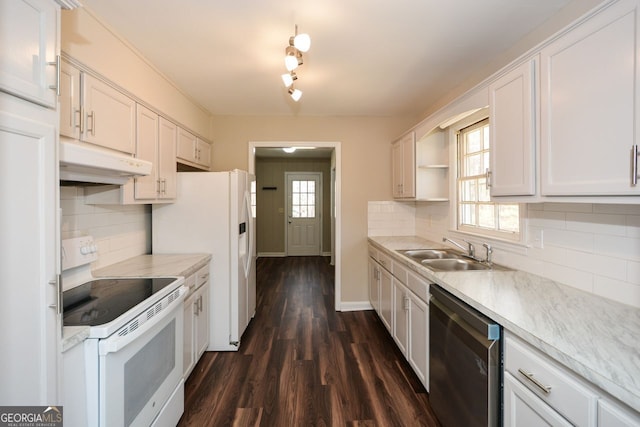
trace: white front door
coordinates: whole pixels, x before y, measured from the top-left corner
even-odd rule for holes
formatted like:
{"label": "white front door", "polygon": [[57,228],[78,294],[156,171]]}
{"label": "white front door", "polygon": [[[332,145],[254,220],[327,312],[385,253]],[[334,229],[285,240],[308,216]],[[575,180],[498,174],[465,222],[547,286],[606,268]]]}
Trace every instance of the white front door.
{"label": "white front door", "polygon": [[318,172],[302,172],[292,173],[286,172],[287,224],[287,256],[294,256],[321,255],[321,250],[321,190],[322,174]]}

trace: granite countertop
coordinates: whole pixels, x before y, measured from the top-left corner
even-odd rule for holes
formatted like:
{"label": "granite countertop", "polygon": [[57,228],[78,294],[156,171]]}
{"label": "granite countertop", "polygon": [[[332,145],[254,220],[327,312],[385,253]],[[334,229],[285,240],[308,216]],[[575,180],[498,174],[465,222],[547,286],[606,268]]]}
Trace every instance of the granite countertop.
{"label": "granite countertop", "polygon": [[[141,255],[91,272],[94,277],[152,277],[175,276],[187,277],[193,274],[208,263],[211,259],[211,254],[154,254],[150,255]],[[89,327],[64,327],[62,337],[62,351],[64,352],[85,340],[89,334]]]}
{"label": "granite countertop", "polygon": [[444,248],[442,244],[415,237],[369,237],[369,242],[401,262],[424,277],[440,286],[579,375],[612,395],[636,410],[640,412],[640,309],[613,301],[531,274],[520,271],[501,271],[435,272],[394,251],[401,249]]}
{"label": "granite countertop", "polygon": [[142,255],[93,271],[94,277],[146,277],[179,276],[188,277],[207,264],[211,258],[211,254],[152,254],[148,255]]}

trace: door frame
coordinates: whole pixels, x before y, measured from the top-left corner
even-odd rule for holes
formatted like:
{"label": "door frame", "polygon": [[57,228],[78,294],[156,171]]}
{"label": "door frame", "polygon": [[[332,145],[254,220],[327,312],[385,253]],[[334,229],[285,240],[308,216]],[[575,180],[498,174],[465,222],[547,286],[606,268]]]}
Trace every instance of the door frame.
{"label": "door frame", "polygon": [[249,141],[248,146],[248,157],[249,173],[255,174],[255,156],[256,148],[276,148],[299,147],[314,147],[333,148],[332,168],[335,168],[334,197],[332,201],[335,205],[335,210],[331,212],[332,216],[332,225],[334,222],[335,232],[333,255],[335,259],[334,291],[335,295],[335,311],[342,311],[341,302],[341,261],[342,246],[341,231],[342,227],[341,198],[341,182],[342,178],[341,157],[341,142],[299,141]]}
{"label": "door frame", "polygon": [[[322,216],[323,208],[323,187],[322,183],[323,179],[323,173],[314,171],[287,171],[285,174],[285,209],[290,209],[289,200],[290,192],[288,178],[291,175],[313,175],[314,177],[318,177],[318,186],[316,189],[316,212],[319,214],[317,219],[318,227],[318,239],[319,251],[320,257],[323,253],[323,214]],[[288,211],[286,211],[284,216],[285,224],[285,252],[286,256],[289,256],[289,242]]]}

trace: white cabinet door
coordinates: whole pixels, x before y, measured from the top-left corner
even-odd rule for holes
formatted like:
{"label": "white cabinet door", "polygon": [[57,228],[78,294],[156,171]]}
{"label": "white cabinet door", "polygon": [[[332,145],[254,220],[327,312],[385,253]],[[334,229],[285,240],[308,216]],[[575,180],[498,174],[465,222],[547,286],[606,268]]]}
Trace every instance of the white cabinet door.
{"label": "white cabinet door", "polygon": [[[57,303],[59,264],[58,248],[59,240],[57,216],[59,200],[57,165],[57,115],[55,111],[40,107],[9,95],[0,94],[0,200],[4,201],[0,214],[0,313],[4,320],[0,332],[0,340],[3,349],[0,353],[0,402],[4,405],[58,405],[57,391],[58,345],[61,327],[56,309],[48,307]],[[3,11],[8,6],[2,2]]]}
{"label": "white cabinet door", "polygon": [[603,399],[599,399],[598,404],[598,427],[636,427],[640,425],[640,413],[632,411],[631,409],[625,408],[611,401]]}
{"label": "white cabinet door", "polygon": [[569,427],[572,425],[538,397],[524,386],[508,372],[504,373],[504,402],[503,417],[504,427],[539,427],[543,426],[564,427]]}
{"label": "white cabinet door", "polygon": [[177,154],[177,158],[185,161],[195,163],[195,151],[197,143],[197,139],[195,135],[182,128],[178,128]]}
{"label": "white cabinet door", "polygon": [[84,130],[83,141],[130,154],[135,154],[135,132],[136,104],[134,100],[87,73],[83,73],[82,80],[82,100],[84,119]]}
{"label": "white cabinet door", "polygon": [[393,293],[392,283],[393,281],[393,277],[390,272],[383,268],[380,268],[380,309],[379,311],[380,317],[386,328],[390,331],[392,330],[392,315]]}
{"label": "white cabinet door", "polygon": [[203,166],[207,169],[209,169],[211,165],[211,144],[197,137],[196,142],[196,163]]}
{"label": "white cabinet door", "polygon": [[194,333],[196,326],[196,320],[195,311],[197,308],[196,298],[194,293],[184,301],[183,305],[184,309],[183,332],[183,377],[185,381],[195,365],[194,338]]}
{"label": "white cabinet door", "polygon": [[158,156],[157,165],[158,175],[161,181],[161,190],[159,196],[160,199],[175,199],[177,195],[177,178],[176,161],[177,139],[177,125],[160,116],[159,127]]}
{"label": "white cabinet door", "polygon": [[409,316],[409,351],[407,357],[408,361],[423,384],[428,391],[429,385],[429,306],[410,292],[408,292]]}
{"label": "white cabinet door", "polygon": [[57,61],[59,61],[59,30],[60,8],[53,0],[0,0],[0,90],[10,93],[33,102],[55,109],[57,103],[56,86]]}
{"label": "white cabinet door", "polygon": [[637,135],[640,131],[638,110],[640,87],[638,53],[640,42],[640,12],[637,0],[624,0],[615,3],[544,48],[541,52],[541,190],[543,195],[555,196],[590,195],[640,195],[640,185],[631,185],[631,148],[638,144]]}
{"label": "white cabinet door", "polygon": [[81,72],[75,67],[62,60],[60,74],[60,94],[59,101],[60,121],[59,132],[61,136],[65,136],[74,139],[79,139],[81,136],[81,105],[80,80]]}
{"label": "white cabinet door", "polygon": [[368,275],[369,291],[369,298],[371,305],[375,311],[379,313],[380,302],[379,277],[379,268],[375,260],[369,257],[368,262],[368,267],[369,271]]}
{"label": "white cabinet door", "polygon": [[536,134],[535,117],[535,95],[536,59],[526,62],[497,80],[489,86],[490,106],[490,133],[491,143],[490,160],[491,168],[489,177],[491,196],[519,196],[535,194],[535,142]]}
{"label": "white cabinet door", "polygon": [[136,158],[149,161],[153,164],[150,175],[135,178],[134,185],[134,193],[136,199],[156,199],[161,190],[161,185],[158,173],[158,148],[159,116],[154,112],[138,104],[136,108]]}
{"label": "white cabinet door", "polygon": [[415,198],[415,170],[416,166],[415,157],[415,133],[412,131],[399,139],[392,144],[392,192],[394,198]]}
{"label": "white cabinet door", "polygon": [[195,340],[194,344],[195,358],[195,363],[197,363],[200,357],[208,347],[209,339],[209,284],[205,284],[198,289],[196,297],[197,308],[195,320],[196,325],[195,330]]}
{"label": "white cabinet door", "polygon": [[400,351],[406,356],[408,348],[409,320],[409,306],[406,288],[399,280],[393,278],[393,333],[392,335]]}

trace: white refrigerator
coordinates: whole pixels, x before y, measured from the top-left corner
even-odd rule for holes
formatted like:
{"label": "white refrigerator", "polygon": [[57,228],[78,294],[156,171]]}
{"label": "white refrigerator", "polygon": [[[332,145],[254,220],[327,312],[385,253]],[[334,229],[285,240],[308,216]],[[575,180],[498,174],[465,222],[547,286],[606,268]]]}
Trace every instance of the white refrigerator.
{"label": "white refrigerator", "polygon": [[255,220],[252,207],[252,189],[255,196],[255,177],[240,169],[226,172],[179,172],[177,179],[177,198],[175,203],[163,205],[152,205],[152,253],[212,253],[210,268],[211,276],[210,287],[210,328],[209,351],[237,351],[240,345],[241,336],[255,313],[256,304],[255,235]]}

